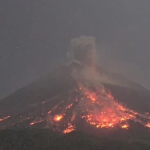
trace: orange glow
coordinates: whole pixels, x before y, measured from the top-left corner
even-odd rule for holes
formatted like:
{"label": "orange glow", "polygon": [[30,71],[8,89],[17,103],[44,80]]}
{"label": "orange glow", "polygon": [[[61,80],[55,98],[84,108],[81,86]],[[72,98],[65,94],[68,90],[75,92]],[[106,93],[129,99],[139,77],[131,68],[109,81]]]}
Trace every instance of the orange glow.
{"label": "orange glow", "polygon": [[96,97],[95,93],[86,92],[85,94],[87,97],[88,98],[92,100],[94,103],[96,101]]}
{"label": "orange glow", "polygon": [[150,123],[148,123],[147,122],[146,127],[149,127],[150,129]]}
{"label": "orange glow", "polygon": [[[62,111],[61,114],[63,115],[56,115],[52,116],[53,119],[52,123],[54,122],[53,121],[58,122],[62,120],[64,116],[72,115],[67,118],[68,126],[64,131],[62,131],[64,134],[72,132],[75,128],[76,127],[71,124],[74,124],[77,118],[79,117],[85,120],[88,124],[95,127],[96,128],[113,128],[118,127],[122,129],[127,129],[131,126],[129,126],[129,121],[131,120],[142,124],[150,128],[150,123],[145,124],[144,120],[145,121],[150,122],[150,117],[148,113],[146,114],[141,114],[128,108],[124,106],[109,93],[106,92],[104,88],[97,89],[91,89],[91,90],[85,87],[80,86],[79,96],[74,99],[70,98],[69,99],[69,100],[71,104],[65,104],[65,100],[63,105],[60,105],[63,103],[61,103],[57,105],[50,111],[47,113],[52,115],[53,110],[57,110],[57,109]],[[66,126],[66,120],[65,120],[63,125]],[[69,108],[72,111],[68,111]]]}
{"label": "orange glow", "polygon": [[31,123],[30,124],[30,125],[34,125],[36,123],[33,122]]}
{"label": "orange glow", "polygon": [[70,109],[73,105],[74,104],[69,104],[71,105],[68,105],[66,109]]}
{"label": "orange glow", "polygon": [[129,127],[129,125],[127,124],[125,124],[120,127],[123,129],[128,129]]}
{"label": "orange glow", "polygon": [[31,126],[36,124],[39,123],[40,123],[44,120],[38,120],[40,121],[31,122],[30,124]]}
{"label": "orange glow", "polygon": [[[114,97],[109,93],[107,93],[103,90],[101,90],[105,96],[103,96],[100,94],[98,94],[95,92],[90,91],[86,89],[82,88],[84,91],[85,95],[87,98],[87,103],[85,100],[86,105],[86,109],[87,115],[82,116],[83,120],[84,119],[90,124],[96,127],[97,128],[111,128],[119,125],[119,124],[127,122],[129,120],[135,120],[141,123],[142,121],[136,119],[137,115],[143,118],[146,116],[141,115],[136,112],[125,107],[118,103],[118,101],[114,100]],[[119,126],[123,129],[125,129],[129,128],[129,126],[128,124],[124,124]],[[95,104],[101,109],[96,109]],[[80,99],[85,99],[84,96]],[[88,101],[89,100],[91,101]]]}
{"label": "orange glow", "polygon": [[54,117],[54,121],[60,122],[59,121],[64,117],[62,115],[55,115]]}
{"label": "orange glow", "polygon": [[3,119],[0,119],[0,123],[1,122],[9,118],[10,118],[10,116],[6,116],[8,117],[4,117]]}
{"label": "orange glow", "polygon": [[62,132],[65,134],[69,133],[75,130],[74,126],[69,123],[68,126],[69,127]]}
{"label": "orange glow", "polygon": [[0,119],[0,123],[1,122],[5,119]]}

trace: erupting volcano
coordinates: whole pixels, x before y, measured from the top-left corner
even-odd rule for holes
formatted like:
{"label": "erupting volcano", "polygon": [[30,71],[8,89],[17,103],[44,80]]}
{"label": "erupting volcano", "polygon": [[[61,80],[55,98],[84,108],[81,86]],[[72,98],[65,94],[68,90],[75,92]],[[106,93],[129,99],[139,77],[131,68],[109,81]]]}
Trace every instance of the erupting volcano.
{"label": "erupting volcano", "polygon": [[28,128],[33,127],[46,127],[65,134],[76,130],[80,130],[80,126],[91,127],[96,130],[109,129],[117,129],[126,130],[130,128],[132,122],[139,124],[145,129],[150,128],[150,121],[149,108],[150,92],[141,86],[133,82],[126,82],[129,84],[122,85],[121,79],[117,78],[117,74],[110,74],[99,67],[96,62],[95,45],[95,39],[92,37],[79,37],[81,38],[76,38],[71,41],[71,49],[68,55],[72,62],[56,70],[47,78],[38,81],[18,91],[9,97],[1,101],[0,102],[0,129],[9,128],[18,128],[24,127]]}

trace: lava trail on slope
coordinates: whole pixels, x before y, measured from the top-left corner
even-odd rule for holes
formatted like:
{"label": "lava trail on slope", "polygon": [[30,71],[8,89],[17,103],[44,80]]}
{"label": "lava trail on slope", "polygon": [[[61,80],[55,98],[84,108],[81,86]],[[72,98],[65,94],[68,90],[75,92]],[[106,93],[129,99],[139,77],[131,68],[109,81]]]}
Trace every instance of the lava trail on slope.
{"label": "lava trail on slope", "polygon": [[50,123],[53,124],[60,125],[67,128],[66,129],[62,131],[65,133],[70,132],[76,129],[76,121],[80,118],[81,118],[87,122],[87,123],[96,128],[113,128],[118,127],[124,129],[128,129],[130,126],[129,121],[131,120],[139,123],[146,127],[150,127],[149,125],[150,117],[148,113],[146,114],[141,114],[137,112],[127,108],[122,105],[116,100],[114,98],[111,94],[106,92],[103,88],[101,89],[96,89],[96,91],[93,91],[88,89],[84,87],[80,87],[77,91],[79,96],[78,96],[74,99],[70,98],[70,103],[66,105],[64,101],[59,105],[53,109],[49,112],[50,119]]}
{"label": "lava trail on slope", "polygon": [[[70,92],[66,97],[62,97],[62,101],[60,101],[60,96],[54,98],[43,102],[33,109],[28,113],[22,114],[21,113],[19,117],[15,116],[8,116],[0,119],[0,126],[4,122],[3,126],[0,128],[9,128],[13,127],[20,126],[30,127],[34,127],[37,125],[44,123],[44,127],[48,127],[56,131],[62,132],[66,134],[75,130],[76,130],[76,125],[81,119],[91,126],[95,128],[116,128],[126,129],[130,128],[130,122],[131,120],[140,124],[146,127],[150,127],[150,116],[148,113],[142,114],[132,110],[125,107],[116,100],[110,93],[106,92],[104,88],[100,88],[92,89],[85,87],[79,84],[79,88]],[[52,107],[50,104],[53,101],[57,102],[57,99],[59,99],[58,103]]]}

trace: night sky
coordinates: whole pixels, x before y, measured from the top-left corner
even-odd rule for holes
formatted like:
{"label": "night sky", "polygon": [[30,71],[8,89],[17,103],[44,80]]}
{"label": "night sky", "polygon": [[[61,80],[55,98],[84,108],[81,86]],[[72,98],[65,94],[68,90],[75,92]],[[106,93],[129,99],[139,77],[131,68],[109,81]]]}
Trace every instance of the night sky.
{"label": "night sky", "polygon": [[71,39],[82,35],[93,36],[97,39],[99,60],[99,64],[109,70],[121,73],[133,80],[143,85],[150,90],[150,79],[149,81],[150,73],[150,22],[150,0],[71,0],[4,0],[0,2],[0,98],[4,97],[18,89],[34,81],[40,77],[45,75],[58,65],[65,59]]}

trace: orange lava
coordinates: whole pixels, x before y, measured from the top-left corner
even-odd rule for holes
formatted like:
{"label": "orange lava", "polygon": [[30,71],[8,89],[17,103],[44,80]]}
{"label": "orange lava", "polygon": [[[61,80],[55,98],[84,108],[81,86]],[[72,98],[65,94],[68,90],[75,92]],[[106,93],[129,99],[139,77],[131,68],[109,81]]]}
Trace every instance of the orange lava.
{"label": "orange lava", "polygon": [[90,98],[94,103],[96,101],[96,97],[95,93],[91,93],[87,91],[85,94],[87,97],[88,98]]}
{"label": "orange lava", "polygon": [[70,109],[73,105],[74,104],[71,104],[67,106],[66,109]]}
{"label": "orange lava", "polygon": [[5,119],[0,119],[0,123],[1,122]]}
{"label": "orange lava", "polygon": [[128,129],[129,127],[129,125],[127,124],[125,124],[120,127],[123,129]]}
{"label": "orange lava", "polygon": [[44,120],[38,120],[40,121],[35,121],[30,123],[31,126],[36,124],[39,123],[40,123]]}
{"label": "orange lava", "polygon": [[10,116],[6,116],[8,117],[4,117],[3,119],[0,119],[0,123],[1,122],[9,118],[10,118]]}
{"label": "orange lava", "polygon": [[[127,109],[120,105],[115,101],[114,102],[113,96],[109,95],[111,94],[105,95],[106,101],[101,101],[97,98],[100,98],[94,93],[90,93],[89,90],[86,94],[87,98],[88,98],[93,102],[100,106],[102,110],[98,109],[94,111],[88,110],[88,115],[85,116],[86,121],[92,125],[96,126],[98,128],[108,128],[116,126],[118,124],[127,120],[135,118],[135,116],[134,114],[126,113]],[[93,104],[89,102],[89,106],[92,106]],[[124,128],[126,128],[126,126],[121,127]],[[98,101],[97,103],[95,102]]]}
{"label": "orange lava", "polygon": [[150,123],[147,123],[145,126],[150,128]]}
{"label": "orange lava", "polygon": [[64,117],[62,115],[55,115],[54,117],[54,121],[60,122],[59,121]]}
{"label": "orange lava", "polygon": [[[111,94],[106,92],[104,88],[96,89],[89,89],[84,87],[80,87],[78,92],[79,95],[80,96],[74,99],[69,98],[71,104],[68,105],[64,103],[65,106],[59,106],[63,103],[61,103],[56,106],[50,111],[49,110],[48,114],[52,115],[54,110],[61,108],[62,112],[59,114],[64,114],[62,115],[56,115],[52,116],[53,120],[53,121],[58,122],[62,120],[64,115],[67,116],[69,115],[68,119],[67,117],[68,126],[65,130],[61,131],[65,134],[69,133],[75,130],[76,127],[71,124],[75,124],[76,118],[80,118],[84,119],[87,123],[96,128],[113,128],[118,127],[122,129],[127,129],[130,127],[129,122],[131,120],[142,124],[145,126],[150,128],[150,117],[149,114],[141,114],[128,108],[124,106],[116,100],[115,99]],[[66,121],[65,119],[64,126],[66,126]],[[149,123],[145,124],[145,121],[149,122]],[[69,108],[72,111],[68,111]]]}
{"label": "orange lava", "polygon": [[74,126],[73,125],[69,123],[68,126],[69,127],[62,132],[65,134],[69,133],[75,130]]}
{"label": "orange lava", "polygon": [[[83,107],[86,107],[86,111],[87,115],[82,116],[88,123],[96,127],[97,128],[111,128],[116,126],[120,126],[123,129],[128,129],[129,127],[130,126],[126,123],[130,120],[132,120],[143,124],[143,122],[139,119],[137,119],[137,116],[144,118],[150,119],[148,117],[138,113],[125,107],[118,103],[118,101],[114,99],[114,98],[110,93],[106,93],[104,90],[100,90],[103,92],[93,92],[89,90],[82,88],[83,96],[86,101],[85,100],[86,105]],[[145,126],[150,127],[150,123]],[[84,96],[85,94],[86,98]],[[121,125],[122,124],[124,125]]]}

